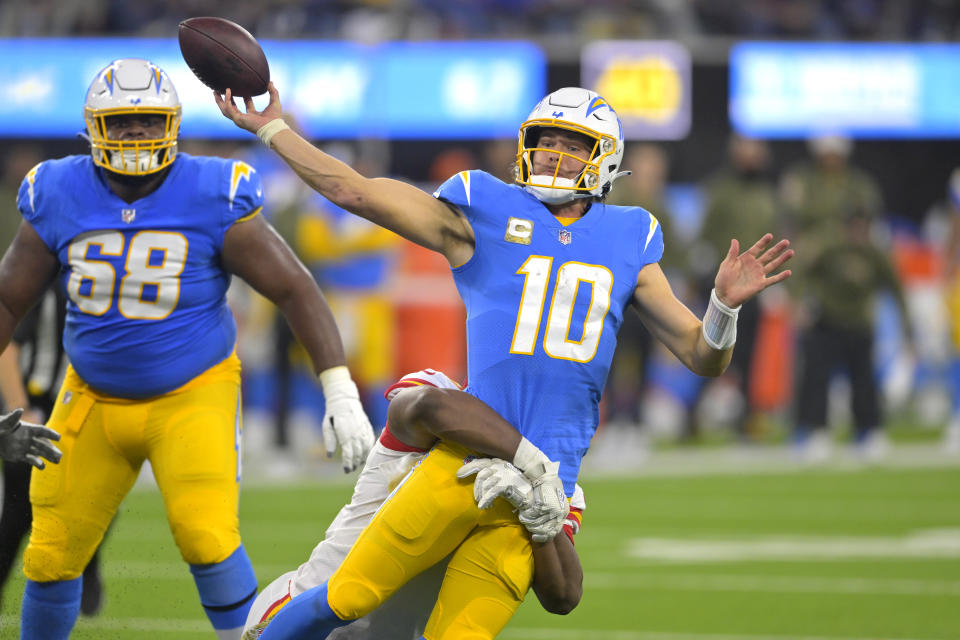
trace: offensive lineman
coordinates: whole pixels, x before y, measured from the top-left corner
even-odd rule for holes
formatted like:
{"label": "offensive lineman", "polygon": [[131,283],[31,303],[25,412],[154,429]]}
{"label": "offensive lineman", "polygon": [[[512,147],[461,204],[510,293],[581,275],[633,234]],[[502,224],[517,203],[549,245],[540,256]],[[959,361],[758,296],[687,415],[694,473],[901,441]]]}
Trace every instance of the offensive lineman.
{"label": "offensive lineman", "polygon": [[312,278],[261,215],[262,195],[258,174],[244,162],[176,153],[182,107],[169,77],[147,60],[129,58],[114,61],[96,75],[87,93],[84,111],[92,153],[43,162],[30,170],[19,190],[18,207],[24,219],[0,266],[0,349],[7,344],[17,323],[59,273],[69,298],[64,343],[71,363],[48,425],[62,435],[63,462],[33,474],[30,495],[35,520],[23,561],[27,580],[21,613],[21,638],[61,639],[70,635],[80,603],[80,576],[122,500],[135,481],[144,460],[149,460],[161,491],[173,536],[193,575],[203,607],[220,640],[238,638],[258,585],[238,533],[240,363],[234,352],[236,326],[224,298],[232,273],[240,276],[281,309],[308,352],[327,396],[324,431],[340,440],[345,470],[355,469],[373,443],[373,434],[345,365],[341,341],[328,306]]}
{"label": "offensive lineman", "polygon": [[[383,178],[367,179],[304,140],[283,123],[278,91],[270,84],[270,104],[261,112],[247,99],[244,114],[235,105],[230,91],[214,97],[223,114],[275,150],[305,182],[336,204],[446,257],[467,311],[469,393],[484,401],[524,436],[513,462],[539,488],[555,486],[550,471],[557,460],[564,491],[572,496],[581,460],[598,423],[598,405],[625,308],[633,303],[647,327],[689,368],[700,375],[720,375],[730,361],[739,304],[790,275],[789,270],[774,274],[793,255],[785,239],[771,246],[772,234],[765,235],[741,255],[736,238],[719,268],[707,312],[702,322],[676,298],[657,263],[662,253],[662,236],[656,218],[644,209],[606,205],[603,201],[617,176],[623,153],[622,127],[613,109],[599,95],[581,88],[563,88],[545,97],[520,126],[515,185],[508,185],[481,171],[464,171],[452,177],[431,197],[406,183]],[[532,513],[482,513],[455,474],[469,450],[441,441],[378,512],[329,581],[301,595],[276,615],[261,638],[325,637],[333,629],[372,611],[408,580],[455,550],[424,638],[493,638],[512,616],[532,581],[531,540],[520,521],[537,520],[527,527],[534,540],[552,538],[563,524],[567,503],[557,504],[545,490]],[[536,459],[526,457],[527,445],[538,447]]]}

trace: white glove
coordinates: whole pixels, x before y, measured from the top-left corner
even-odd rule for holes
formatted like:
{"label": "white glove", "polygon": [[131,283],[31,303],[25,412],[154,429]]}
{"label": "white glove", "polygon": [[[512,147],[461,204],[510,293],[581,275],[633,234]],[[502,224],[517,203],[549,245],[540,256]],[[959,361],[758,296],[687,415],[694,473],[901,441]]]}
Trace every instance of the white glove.
{"label": "white glove", "polygon": [[19,421],[24,409],[17,409],[9,413],[0,416],[0,459],[15,462],[27,462],[40,469],[46,467],[42,457],[53,463],[59,463],[62,453],[50,440],[60,440],[60,434],[53,430],[41,425]]}
{"label": "white glove", "polygon": [[461,479],[477,474],[474,483],[474,496],[479,508],[484,509],[490,508],[497,497],[502,497],[519,510],[529,506],[533,499],[532,485],[517,468],[502,459],[494,458],[478,458],[467,463],[458,470],[457,477]]}
{"label": "white glove", "polygon": [[543,452],[538,449],[526,438],[523,437],[515,455],[513,463],[531,483],[532,491],[531,502],[527,507],[520,510],[519,519],[531,534],[533,541],[542,543],[552,539],[562,530],[563,524],[569,511],[569,503],[565,494],[562,482],[558,476],[559,463],[550,461]]}
{"label": "white glove", "polygon": [[375,441],[373,430],[360,402],[358,390],[345,366],[339,366],[323,371],[319,376],[325,398],[325,413],[322,425],[323,440],[328,456],[332,456],[339,443],[344,471],[349,473],[361,465]]}

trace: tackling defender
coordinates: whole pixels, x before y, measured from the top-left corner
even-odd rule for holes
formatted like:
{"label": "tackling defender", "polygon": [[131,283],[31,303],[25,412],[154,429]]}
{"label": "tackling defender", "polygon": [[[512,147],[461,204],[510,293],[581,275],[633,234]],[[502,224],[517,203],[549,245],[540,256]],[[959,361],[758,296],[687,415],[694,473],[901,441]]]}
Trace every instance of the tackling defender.
{"label": "tackling defender", "polygon": [[[545,97],[520,126],[515,185],[508,185],[482,171],[465,171],[450,178],[432,197],[406,183],[383,178],[367,179],[298,136],[283,121],[278,91],[270,84],[270,102],[261,113],[248,98],[244,114],[234,104],[231,92],[213,95],[223,114],[273,148],[306,183],[340,206],[445,256],[467,310],[469,387],[465,390],[490,406],[551,460],[557,460],[565,492],[572,496],[581,460],[598,423],[598,405],[625,308],[632,303],[650,331],[696,374],[718,376],[730,362],[739,304],[790,275],[789,270],[774,274],[793,254],[786,239],[774,244],[768,233],[741,255],[736,238],[720,266],[703,322],[677,299],[657,263],[662,253],[662,236],[655,216],[640,208],[611,206],[603,202],[617,176],[623,153],[622,127],[613,109],[599,95],[581,88],[563,88]],[[533,570],[528,534],[511,512],[494,517],[477,510],[470,491],[455,477],[468,450],[441,441],[378,512],[329,581],[301,595],[275,617],[262,638],[326,637],[330,630],[373,611],[401,585],[455,549],[424,638],[493,638],[510,619],[531,583]],[[555,535],[566,513],[544,495],[540,511],[537,538]],[[523,454],[513,462],[527,474]]]}
{"label": "tackling defender", "polygon": [[[244,640],[254,640],[282,608],[302,593],[325,582],[343,560],[356,538],[407,472],[424,457],[438,435],[456,439],[460,433],[470,433],[478,449],[493,450],[506,430],[514,430],[489,408],[460,391],[461,387],[441,372],[429,369],[406,375],[387,389],[386,396],[390,402],[390,419],[359,475],[351,501],[341,509],[307,561],[296,570],[281,575],[261,591],[248,614]],[[338,640],[412,640],[420,638],[439,591],[447,563],[442,561],[407,583],[382,606],[361,619],[331,633]],[[582,571],[573,543],[573,535],[579,531],[585,505],[582,490],[577,486],[562,533],[548,542],[533,544],[535,571],[533,588],[544,608],[551,613],[566,614],[578,604],[582,590]],[[478,458],[464,465],[457,475],[466,479],[475,473],[474,494],[480,509],[489,508],[498,496],[520,509],[532,490],[529,481],[511,464],[494,458]]]}
{"label": "tackling defender", "polygon": [[258,174],[244,162],[176,153],[182,107],[169,77],[146,59],[115,60],[96,76],[88,90],[84,111],[92,153],[43,162],[30,170],[19,190],[18,207],[24,219],[0,266],[0,349],[7,344],[17,323],[59,273],[69,298],[64,343],[71,363],[48,424],[62,434],[63,463],[33,474],[30,495],[35,520],[23,561],[27,582],[22,605],[21,638],[66,639],[75,622],[80,601],[80,575],[145,460],[149,460],[161,492],[174,539],[195,580],[202,605],[220,639],[239,638],[257,583],[238,531],[240,400],[240,363],[234,352],[236,327],[224,296],[232,274],[240,276],[281,309],[312,359],[328,400],[324,429],[338,436],[346,470],[358,466],[373,442],[373,434],[347,370],[339,334],[327,304],[310,275],[261,215],[262,193]]}

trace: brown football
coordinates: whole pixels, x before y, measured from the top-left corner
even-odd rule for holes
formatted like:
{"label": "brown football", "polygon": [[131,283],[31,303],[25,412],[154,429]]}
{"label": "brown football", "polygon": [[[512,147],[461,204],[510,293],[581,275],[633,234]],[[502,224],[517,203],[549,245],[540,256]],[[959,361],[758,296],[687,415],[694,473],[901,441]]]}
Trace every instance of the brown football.
{"label": "brown football", "polygon": [[193,17],[179,23],[179,42],[182,55],[190,69],[207,86],[223,94],[228,87],[236,97],[249,97],[265,93],[270,79],[266,56],[255,38],[241,26],[231,21],[217,17]]}

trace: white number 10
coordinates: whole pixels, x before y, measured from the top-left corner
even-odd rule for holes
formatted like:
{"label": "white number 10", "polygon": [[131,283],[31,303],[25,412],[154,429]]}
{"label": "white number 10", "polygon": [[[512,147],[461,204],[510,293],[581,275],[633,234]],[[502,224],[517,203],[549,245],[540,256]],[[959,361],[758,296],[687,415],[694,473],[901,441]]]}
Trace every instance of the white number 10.
{"label": "white number 10", "polygon": [[[596,354],[603,327],[604,317],[609,309],[613,278],[612,272],[605,267],[577,262],[568,262],[559,267],[553,298],[550,307],[544,341],[544,352],[552,358],[586,362],[590,361]],[[545,303],[552,266],[552,258],[533,255],[528,258],[516,273],[524,275],[525,279],[510,353],[533,355]],[[570,332],[574,305],[581,282],[592,285],[592,293],[583,328],[583,333],[578,340],[571,339]]]}

